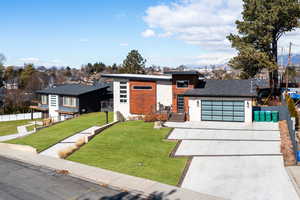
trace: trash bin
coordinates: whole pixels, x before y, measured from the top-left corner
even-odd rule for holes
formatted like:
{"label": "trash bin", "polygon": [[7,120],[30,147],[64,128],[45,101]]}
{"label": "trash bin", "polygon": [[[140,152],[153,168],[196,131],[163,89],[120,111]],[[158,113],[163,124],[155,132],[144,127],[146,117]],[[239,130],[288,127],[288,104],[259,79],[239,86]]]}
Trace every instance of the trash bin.
{"label": "trash bin", "polygon": [[297,160],[299,163],[300,159],[300,151],[298,149],[297,154]]}
{"label": "trash bin", "polygon": [[267,121],[266,120],[265,115],[265,111],[260,111],[260,116],[259,117],[261,122]]}
{"label": "trash bin", "polygon": [[254,111],[254,121],[259,122],[259,113],[261,112],[257,111]]}
{"label": "trash bin", "polygon": [[267,122],[271,122],[272,120],[271,115],[271,111],[267,111],[265,112],[266,116],[266,120]]}
{"label": "trash bin", "polygon": [[279,120],[279,112],[277,111],[272,111],[272,121],[274,122],[278,122]]}

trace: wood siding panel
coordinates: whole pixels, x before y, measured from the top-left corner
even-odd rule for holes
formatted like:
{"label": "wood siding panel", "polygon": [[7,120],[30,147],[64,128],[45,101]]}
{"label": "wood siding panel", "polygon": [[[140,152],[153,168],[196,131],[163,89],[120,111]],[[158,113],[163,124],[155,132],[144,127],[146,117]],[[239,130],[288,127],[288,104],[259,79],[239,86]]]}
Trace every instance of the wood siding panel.
{"label": "wood siding panel", "polygon": [[[173,75],[172,88],[173,93],[172,98],[172,111],[174,112],[178,112],[177,107],[177,96],[182,94],[186,92],[186,91],[194,88],[199,84],[198,75]],[[177,88],[176,81],[178,81],[179,80],[188,80],[189,82],[188,88]],[[185,98],[185,111],[187,114],[188,110],[188,98]]]}
{"label": "wood siding panel", "polygon": [[[157,103],[156,96],[156,82],[136,81],[131,81],[129,82],[130,90],[130,110],[131,114],[135,114],[142,115],[148,114],[154,111],[156,111],[156,101]],[[150,86],[153,88],[150,90],[137,90],[133,89],[133,86]]]}

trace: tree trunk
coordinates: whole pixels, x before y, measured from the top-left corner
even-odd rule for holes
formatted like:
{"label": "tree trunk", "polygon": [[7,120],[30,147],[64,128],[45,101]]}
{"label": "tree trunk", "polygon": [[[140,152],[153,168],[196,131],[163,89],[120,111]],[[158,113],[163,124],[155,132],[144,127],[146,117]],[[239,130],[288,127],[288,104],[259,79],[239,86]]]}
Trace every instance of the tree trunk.
{"label": "tree trunk", "polygon": [[272,56],[276,65],[276,67],[272,72],[272,76],[271,76],[273,80],[272,82],[273,82],[272,87],[273,95],[275,91],[278,87],[278,63],[277,65],[278,61],[278,54],[277,49],[278,51],[277,47],[278,48],[276,37],[274,37],[272,44]]}

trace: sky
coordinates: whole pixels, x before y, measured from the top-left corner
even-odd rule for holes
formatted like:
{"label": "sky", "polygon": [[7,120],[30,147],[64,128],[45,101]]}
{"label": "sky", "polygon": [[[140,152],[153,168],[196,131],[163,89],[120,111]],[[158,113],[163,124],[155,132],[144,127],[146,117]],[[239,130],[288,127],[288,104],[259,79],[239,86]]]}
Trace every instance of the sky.
{"label": "sky", "polygon": [[[2,0],[0,10],[0,23],[1,27],[0,38],[0,50],[7,58],[5,65],[14,65],[21,66],[25,63],[32,63],[36,65],[51,66],[65,66],[78,67],[89,62],[103,62],[107,64],[121,64],[130,50],[137,49],[147,60],[147,66],[154,65],[176,67],[182,64],[189,65],[200,65],[223,64],[236,54],[235,50],[231,48],[226,36],[230,33],[236,33],[234,21],[241,18],[242,0],[111,0],[107,1],[99,0]],[[294,53],[300,53],[300,31],[298,30],[284,36],[279,45],[286,54],[290,40],[294,43],[293,49]]]}

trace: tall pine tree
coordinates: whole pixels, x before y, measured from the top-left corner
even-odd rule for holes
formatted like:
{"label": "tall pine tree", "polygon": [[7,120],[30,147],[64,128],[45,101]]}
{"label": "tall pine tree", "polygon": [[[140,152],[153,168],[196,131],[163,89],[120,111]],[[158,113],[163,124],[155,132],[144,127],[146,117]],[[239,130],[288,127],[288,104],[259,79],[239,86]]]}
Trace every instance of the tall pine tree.
{"label": "tall pine tree", "polygon": [[243,19],[240,21],[236,21],[238,31],[238,35],[229,34],[228,38],[231,42],[233,47],[238,50],[238,55],[231,60],[229,64],[236,69],[241,69],[245,77],[254,77],[261,69],[266,68],[269,70],[270,86],[276,88],[278,84],[278,67],[277,63],[278,49],[278,40],[287,32],[295,30],[300,25],[299,21],[300,15],[300,5],[298,0],[243,0],[244,4],[243,7],[244,9],[242,13]]}
{"label": "tall pine tree", "polygon": [[140,53],[136,50],[131,50],[133,51],[130,51],[126,58],[123,62],[123,65],[121,69],[120,70],[121,73],[127,73],[140,74],[144,74],[145,72],[145,67],[146,59],[143,58]]}

